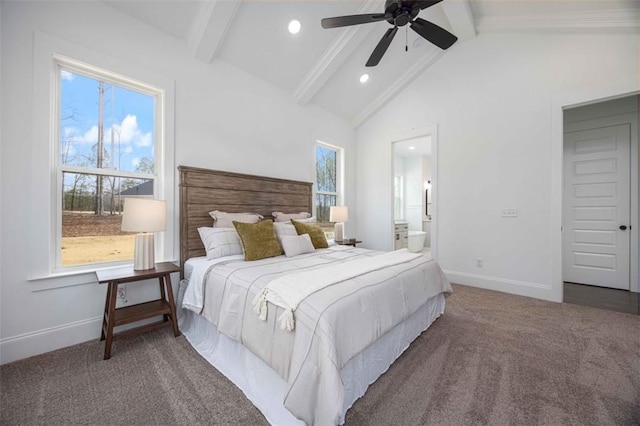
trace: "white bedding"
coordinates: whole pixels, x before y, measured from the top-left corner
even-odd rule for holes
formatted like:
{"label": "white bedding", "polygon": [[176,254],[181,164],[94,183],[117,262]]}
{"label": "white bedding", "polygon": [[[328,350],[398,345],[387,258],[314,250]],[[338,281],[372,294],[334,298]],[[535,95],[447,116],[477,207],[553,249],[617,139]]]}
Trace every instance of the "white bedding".
{"label": "white bedding", "polygon": [[193,270],[198,263],[206,263],[208,259],[204,256],[199,256],[201,257],[196,257],[188,259],[184,264],[184,279],[188,282],[190,278],[193,271]]}
{"label": "white bedding", "polygon": [[215,326],[219,332],[242,344],[275,370],[287,383],[284,402],[286,408],[308,424],[325,425],[339,424],[344,416],[345,391],[340,372],[347,363],[416,312],[435,296],[450,293],[451,288],[436,262],[419,256],[405,263],[393,265],[387,268],[345,279],[341,283],[313,293],[300,302],[296,311],[296,330],[284,331],[275,326],[273,318],[282,313],[282,309],[269,304],[268,322],[261,322],[251,307],[251,302],[260,291],[272,281],[283,275],[306,270],[316,270],[322,274],[330,274],[332,266],[367,256],[378,256],[380,252],[340,246],[292,258],[280,257],[247,262],[233,258],[216,259],[214,267],[203,261],[194,266],[182,306],[202,315]]}
{"label": "white bedding", "polygon": [[[183,314],[179,320],[180,329],[192,346],[211,364],[235,384],[262,413],[272,426],[304,426],[304,422],[294,417],[283,405],[287,384],[275,371],[241,344],[218,332],[216,327],[203,317],[187,310],[180,310]],[[356,400],[364,395],[369,385],[376,381],[424,330],[444,312],[445,297],[441,294],[432,298],[407,320],[401,323],[347,363],[341,370],[341,376],[344,387],[345,399],[341,413],[339,425],[344,423],[346,413]]]}

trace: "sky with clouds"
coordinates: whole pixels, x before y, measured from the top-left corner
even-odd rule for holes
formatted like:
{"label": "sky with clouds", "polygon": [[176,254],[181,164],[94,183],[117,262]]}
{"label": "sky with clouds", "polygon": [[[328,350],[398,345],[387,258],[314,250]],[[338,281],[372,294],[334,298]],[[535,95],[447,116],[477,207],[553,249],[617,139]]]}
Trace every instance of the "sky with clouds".
{"label": "sky with clouds", "polygon": [[[122,87],[105,83],[103,123],[104,145],[108,157],[103,163],[103,167],[133,172],[143,156],[153,160],[154,132],[154,98]],[[95,147],[98,141],[99,87],[97,80],[67,71],[61,71],[61,98],[60,153],[63,163],[70,165],[81,165],[95,167]]]}

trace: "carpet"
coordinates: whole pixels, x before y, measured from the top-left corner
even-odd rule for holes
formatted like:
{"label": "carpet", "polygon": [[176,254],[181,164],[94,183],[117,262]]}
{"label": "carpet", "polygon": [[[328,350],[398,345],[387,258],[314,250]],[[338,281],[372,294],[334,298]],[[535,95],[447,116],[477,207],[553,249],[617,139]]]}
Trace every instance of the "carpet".
{"label": "carpet", "polygon": [[[559,304],[454,284],[454,293],[448,300],[445,314],[414,342],[408,349],[347,413],[345,425],[640,425],[640,317],[570,304]],[[266,425],[265,419],[234,385],[199,356],[183,337],[174,338],[167,328],[114,342],[111,360],[103,361],[103,342],[93,341],[0,366],[0,425],[84,424],[135,425]]]}

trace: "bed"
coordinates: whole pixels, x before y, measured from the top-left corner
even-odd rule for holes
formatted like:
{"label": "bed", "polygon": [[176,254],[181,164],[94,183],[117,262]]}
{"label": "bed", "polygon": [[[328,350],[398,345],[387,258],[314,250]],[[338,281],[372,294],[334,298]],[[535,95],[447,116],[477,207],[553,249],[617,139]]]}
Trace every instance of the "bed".
{"label": "bed", "polygon": [[304,252],[295,256],[275,256],[247,262],[241,254],[228,254],[208,259],[197,228],[213,226],[209,211],[236,212],[251,212],[272,220],[272,212],[312,212],[312,183],[180,166],[181,262],[183,274],[178,299],[180,329],[197,351],[240,388],[272,425],[332,425],[344,423],[345,413],[366,390],[423,331],[444,312],[445,298],[452,289],[436,262],[405,250],[386,253],[346,246],[332,246]]}

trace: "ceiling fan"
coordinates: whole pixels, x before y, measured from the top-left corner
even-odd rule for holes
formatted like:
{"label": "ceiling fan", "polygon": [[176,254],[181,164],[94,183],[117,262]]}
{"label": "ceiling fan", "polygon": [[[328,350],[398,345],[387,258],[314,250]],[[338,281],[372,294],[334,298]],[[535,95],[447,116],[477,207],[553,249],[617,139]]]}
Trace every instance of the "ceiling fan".
{"label": "ceiling fan", "polygon": [[416,16],[420,11],[436,4],[444,0],[385,0],[385,13],[352,15],[327,18],[321,20],[322,27],[326,29],[370,23],[385,20],[394,27],[388,29],[374,50],[366,63],[367,67],[377,66],[400,27],[410,24],[410,28],[428,41],[443,49],[447,49],[457,41],[457,37],[439,26]]}

